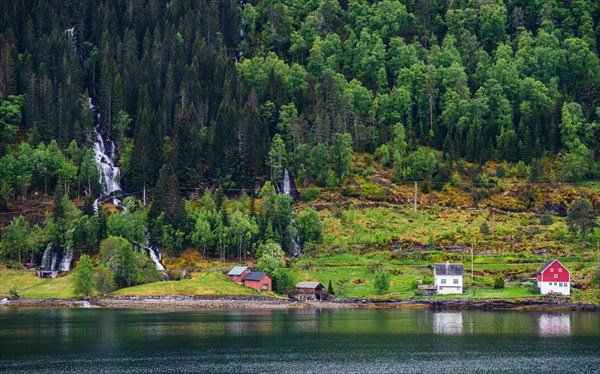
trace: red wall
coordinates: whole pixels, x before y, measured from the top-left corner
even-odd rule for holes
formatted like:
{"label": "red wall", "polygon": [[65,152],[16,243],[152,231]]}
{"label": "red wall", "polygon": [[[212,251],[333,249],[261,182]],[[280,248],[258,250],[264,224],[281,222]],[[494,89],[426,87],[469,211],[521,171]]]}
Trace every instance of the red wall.
{"label": "red wall", "polygon": [[247,287],[249,287],[259,291],[263,290],[262,286],[263,284],[267,284],[268,286],[268,290],[271,291],[272,289],[272,279],[267,275],[266,275],[259,281],[245,281],[244,284]]}
{"label": "red wall", "polygon": [[244,271],[242,274],[236,277],[236,276],[229,275],[229,279],[231,282],[242,283],[244,278],[250,273],[248,271]]}
{"label": "red wall", "polygon": [[[559,263],[560,262],[555,261],[541,274],[537,274],[537,279],[541,281],[548,282],[569,282],[570,278],[569,273],[566,268]],[[555,275],[559,276],[555,278]]]}

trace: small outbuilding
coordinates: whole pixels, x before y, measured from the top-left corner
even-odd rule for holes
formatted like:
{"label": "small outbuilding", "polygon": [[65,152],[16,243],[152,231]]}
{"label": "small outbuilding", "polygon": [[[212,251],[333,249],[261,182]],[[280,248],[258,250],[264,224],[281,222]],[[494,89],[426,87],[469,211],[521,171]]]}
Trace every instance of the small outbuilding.
{"label": "small outbuilding", "polygon": [[230,281],[233,282],[243,285],[244,283],[244,279],[247,275],[251,273],[251,271],[248,267],[244,266],[234,266],[227,274],[228,276]]}
{"label": "small outbuilding", "polygon": [[547,262],[536,272],[536,276],[541,294],[548,295],[555,294],[570,295],[570,271],[557,260],[554,259]]}
{"label": "small outbuilding", "polygon": [[463,264],[451,264],[449,261],[444,264],[434,264],[434,284],[437,289],[438,294],[463,294]]}
{"label": "small outbuilding", "polygon": [[305,299],[320,300],[327,300],[328,296],[327,289],[319,282],[300,282],[296,284],[296,294],[300,297]]}
{"label": "small outbuilding", "polygon": [[265,290],[272,291],[272,279],[270,275],[266,273],[262,272],[251,272],[244,277],[244,285],[259,291],[267,291]]}

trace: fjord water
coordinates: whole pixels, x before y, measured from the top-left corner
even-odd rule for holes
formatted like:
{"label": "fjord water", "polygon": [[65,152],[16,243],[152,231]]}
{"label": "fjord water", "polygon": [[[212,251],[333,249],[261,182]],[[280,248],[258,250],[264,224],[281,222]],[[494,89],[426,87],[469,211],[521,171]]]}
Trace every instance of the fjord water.
{"label": "fjord water", "polygon": [[233,310],[164,311],[110,309],[52,309],[0,308],[0,373],[84,372],[105,373],[136,372],[275,372],[404,372],[598,372],[600,368],[600,312],[524,312],[397,310],[376,309],[360,310]]}

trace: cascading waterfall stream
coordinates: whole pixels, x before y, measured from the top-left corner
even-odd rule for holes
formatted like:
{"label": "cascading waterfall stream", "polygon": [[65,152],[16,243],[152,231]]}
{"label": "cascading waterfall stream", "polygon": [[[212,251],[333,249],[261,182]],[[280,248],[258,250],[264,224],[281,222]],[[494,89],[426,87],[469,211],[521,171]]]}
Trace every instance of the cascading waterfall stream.
{"label": "cascading waterfall stream", "polygon": [[[278,193],[280,193],[294,197],[298,195],[293,179],[290,178],[289,173],[287,168],[284,168],[283,175],[283,185],[281,189],[277,186]],[[300,238],[296,235],[293,240],[294,244],[294,249],[293,253],[295,256],[301,255],[302,249]],[[295,229],[297,229],[297,223],[293,217],[291,222]]]}
{"label": "cascading waterfall stream", "polygon": [[[109,200],[113,205],[121,206],[120,194],[122,191],[120,180],[121,175],[120,170],[115,160],[115,151],[116,147],[112,139],[103,135],[100,126],[100,115],[99,110],[92,102],[91,98],[89,99],[90,107],[94,112],[95,120],[95,141],[93,147],[94,158],[100,174],[99,181],[102,187],[102,193],[94,202],[93,206],[97,215],[99,212],[99,206],[102,201]],[[157,247],[150,245],[149,235],[146,231],[146,243],[136,243],[146,250],[148,255],[152,259],[158,271],[164,271],[165,267],[161,262],[162,256]]]}

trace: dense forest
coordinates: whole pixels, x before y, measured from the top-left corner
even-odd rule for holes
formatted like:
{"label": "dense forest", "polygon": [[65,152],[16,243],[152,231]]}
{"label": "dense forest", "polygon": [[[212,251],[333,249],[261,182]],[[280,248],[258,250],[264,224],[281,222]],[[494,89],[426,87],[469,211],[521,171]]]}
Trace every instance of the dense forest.
{"label": "dense forest", "polygon": [[[491,160],[538,166],[541,158],[559,159],[556,178],[572,183],[596,177],[600,155],[600,4],[594,0],[563,1],[485,0],[256,0],[162,1],[154,0],[77,1],[63,0],[0,0],[0,209],[8,210],[11,203],[38,193],[55,194],[54,218],[48,215],[48,226],[57,220],[74,222],[65,233],[55,235],[57,242],[74,241],[72,233],[87,232],[79,247],[91,252],[107,234],[139,235],[130,241],[143,241],[143,229],[130,231],[93,214],[91,202],[102,189],[91,149],[95,134],[94,109],[99,110],[99,130],[115,141],[125,194],[145,198],[148,191],[150,207],[139,222],[148,226],[156,241],[176,252],[192,244],[225,258],[225,247],[234,258],[259,241],[276,240],[290,253],[296,229],[304,233],[307,242],[316,237],[313,212],[306,213],[306,226],[292,226],[292,200],[276,194],[268,180],[277,181],[286,167],[301,184],[334,189],[344,181],[354,152],[369,154],[393,171],[395,182],[420,180],[436,189],[448,182],[461,159],[479,166]],[[82,213],[69,215],[68,197],[88,196]],[[224,198],[245,193],[239,209],[220,210]],[[253,206],[258,193],[267,204]],[[186,203],[181,199],[195,193],[198,199]],[[204,189],[219,190],[200,199]],[[80,222],[82,214],[94,224]]]}

